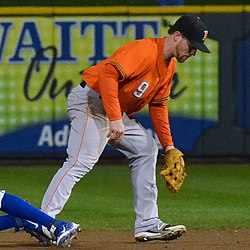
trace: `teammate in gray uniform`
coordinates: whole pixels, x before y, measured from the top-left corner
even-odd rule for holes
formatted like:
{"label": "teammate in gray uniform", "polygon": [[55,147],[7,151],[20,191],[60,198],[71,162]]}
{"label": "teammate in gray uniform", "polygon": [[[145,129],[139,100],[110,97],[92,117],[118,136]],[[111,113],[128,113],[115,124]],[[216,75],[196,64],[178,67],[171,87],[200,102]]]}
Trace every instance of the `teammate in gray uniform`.
{"label": "teammate in gray uniform", "polygon": [[170,225],[160,220],[158,216],[156,177],[155,173],[158,151],[155,139],[131,116],[146,106],[149,106],[150,114],[154,128],[165,151],[174,147],[171,135],[166,102],[169,98],[172,78],[175,72],[176,60],[181,63],[185,62],[190,56],[195,56],[197,49],[203,52],[210,53],[204,42],[208,33],[205,23],[198,16],[186,15],[178,19],[176,23],[170,28],[168,37],[159,38],[148,38],[135,41],[120,48],[110,57],[83,72],[83,81],[68,95],[68,112],[71,123],[71,127],[67,151],[68,157],[61,168],[57,172],[53,178],[44,196],[41,207],[43,211],[53,217],[60,213],[68,199],[75,184],[90,171],[98,160],[108,142],[127,157],[131,170],[134,199],[134,209],[136,214],[135,227],[135,237],[136,241],[159,240],[172,240],[180,237],[187,229],[182,225]]}

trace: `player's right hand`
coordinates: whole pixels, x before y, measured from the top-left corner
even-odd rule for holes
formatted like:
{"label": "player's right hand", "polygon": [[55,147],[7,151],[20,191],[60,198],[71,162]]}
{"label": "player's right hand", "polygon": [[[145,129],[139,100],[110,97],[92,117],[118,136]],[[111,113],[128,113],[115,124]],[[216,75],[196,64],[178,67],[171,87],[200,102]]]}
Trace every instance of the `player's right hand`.
{"label": "player's right hand", "polygon": [[116,120],[112,121],[109,122],[109,131],[107,137],[110,139],[108,140],[110,143],[114,143],[116,144],[120,142],[123,137],[124,133],[124,125],[121,119],[120,120]]}

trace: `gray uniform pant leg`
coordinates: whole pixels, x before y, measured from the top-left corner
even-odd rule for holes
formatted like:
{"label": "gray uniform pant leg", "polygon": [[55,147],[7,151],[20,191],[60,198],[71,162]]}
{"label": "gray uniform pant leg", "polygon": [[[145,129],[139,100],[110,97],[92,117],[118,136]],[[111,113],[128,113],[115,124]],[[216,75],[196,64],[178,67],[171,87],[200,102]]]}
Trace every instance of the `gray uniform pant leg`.
{"label": "gray uniform pant leg", "polygon": [[2,200],[3,199],[5,192],[5,190],[0,190],[0,208],[1,210]]}
{"label": "gray uniform pant leg", "polygon": [[74,185],[85,175],[90,171],[98,160],[106,145],[108,140],[107,138],[108,130],[108,120],[104,112],[100,97],[98,94],[86,85],[85,88],[78,86],[72,90],[68,97],[68,112],[71,122],[71,126],[67,150],[68,157],[61,168],[57,172],[51,181],[43,198],[41,206],[42,211],[53,217],[60,213],[69,198]]}
{"label": "gray uniform pant leg", "polygon": [[141,126],[141,124],[134,119],[130,119],[125,113],[123,116],[123,121],[125,129],[124,137],[118,145],[112,145],[125,155],[129,161],[129,165],[131,169],[131,173],[134,201],[134,209],[136,214],[135,227],[135,233],[143,232],[151,228],[160,223],[158,216],[157,196],[158,192],[156,184],[156,165],[158,153],[158,148],[155,141],[149,132]]}
{"label": "gray uniform pant leg", "polygon": [[[68,157],[61,168],[57,172],[53,178],[44,196],[41,207],[44,212],[54,217],[62,210],[69,197],[74,186],[82,177],[90,171],[98,160],[102,152],[108,141],[107,137],[108,131],[108,120],[103,109],[102,103],[98,94],[87,86],[84,89],[78,85],[68,96],[68,111],[71,122],[71,127],[67,151]],[[147,230],[160,222],[158,218],[157,197],[157,192],[155,170],[158,151],[155,141],[149,133],[134,119],[129,119],[125,113],[123,119],[125,130],[124,137],[119,144],[112,145],[125,154],[128,159],[131,169],[132,183],[134,195],[134,209],[136,214],[135,229],[135,233]]]}

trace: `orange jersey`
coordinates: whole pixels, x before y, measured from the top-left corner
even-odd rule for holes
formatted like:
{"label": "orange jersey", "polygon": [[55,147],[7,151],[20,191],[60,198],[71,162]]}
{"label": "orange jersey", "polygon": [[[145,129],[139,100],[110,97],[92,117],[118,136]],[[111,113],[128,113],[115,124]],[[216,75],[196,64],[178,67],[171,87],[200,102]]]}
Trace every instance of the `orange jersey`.
{"label": "orange jersey", "polygon": [[161,38],[148,38],[137,40],[119,48],[113,55],[96,65],[91,67],[83,72],[83,78],[88,84],[92,88],[101,95],[105,111],[110,120],[114,120],[121,119],[122,112],[132,115],[140,110],[148,104],[153,125],[156,132],[163,147],[169,145],[173,145],[168,118],[168,110],[165,101],[169,99],[172,78],[176,68],[176,61],[173,57],[168,66],[164,61],[163,50],[166,37]]}

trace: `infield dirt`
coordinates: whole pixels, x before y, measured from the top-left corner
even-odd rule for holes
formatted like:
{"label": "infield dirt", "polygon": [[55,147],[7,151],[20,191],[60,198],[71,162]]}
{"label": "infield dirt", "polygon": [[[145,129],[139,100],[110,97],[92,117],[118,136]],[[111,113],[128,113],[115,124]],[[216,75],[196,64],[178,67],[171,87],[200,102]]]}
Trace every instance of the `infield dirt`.
{"label": "infield dirt", "polygon": [[[197,230],[198,231],[192,230],[186,232],[180,239],[168,242],[154,241],[143,243],[136,243],[133,237],[133,233],[129,231],[120,231],[116,232],[112,231],[85,231],[81,232],[76,240],[72,242],[71,250],[79,249],[90,250],[160,250],[164,249],[187,250],[211,250],[215,249],[222,250],[246,250],[250,249],[250,230],[226,230],[222,231],[218,230],[211,230],[207,231]],[[46,247],[39,245],[36,239],[23,232],[14,233],[11,231],[0,233],[0,250],[23,250],[30,249],[41,250],[60,249],[59,247],[53,246]]]}

